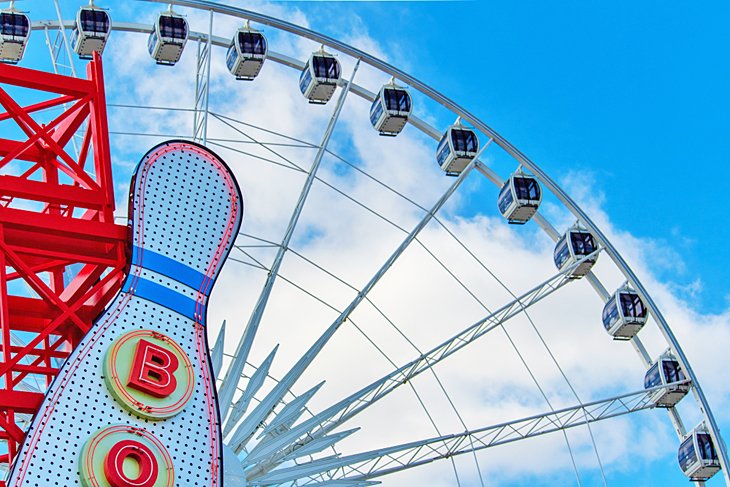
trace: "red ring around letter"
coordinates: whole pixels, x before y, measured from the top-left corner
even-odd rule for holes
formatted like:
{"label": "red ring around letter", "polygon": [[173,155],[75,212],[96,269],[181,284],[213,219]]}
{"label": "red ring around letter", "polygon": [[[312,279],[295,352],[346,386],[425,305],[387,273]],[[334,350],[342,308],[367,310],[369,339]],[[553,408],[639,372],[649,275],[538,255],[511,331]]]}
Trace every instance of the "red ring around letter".
{"label": "red ring around letter", "polygon": [[[110,450],[106,457],[104,464],[104,472],[107,480],[112,487],[153,487],[158,478],[159,468],[154,454],[148,447],[141,443],[133,440],[124,440],[115,444]],[[139,475],[134,479],[129,478],[123,471],[124,460],[128,458],[133,460],[139,465]]]}

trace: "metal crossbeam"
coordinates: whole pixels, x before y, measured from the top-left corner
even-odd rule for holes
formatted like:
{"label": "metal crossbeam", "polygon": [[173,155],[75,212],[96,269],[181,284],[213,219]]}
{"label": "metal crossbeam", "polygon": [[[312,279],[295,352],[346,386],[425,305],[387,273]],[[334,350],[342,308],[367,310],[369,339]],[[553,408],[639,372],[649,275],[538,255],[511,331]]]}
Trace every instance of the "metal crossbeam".
{"label": "metal crossbeam", "polygon": [[328,457],[300,465],[279,469],[258,478],[249,480],[249,485],[256,486],[273,485],[322,474],[331,479],[355,481],[371,479],[442,459],[491,447],[619,416],[654,407],[651,398],[654,391],[687,383],[682,381],[566,408],[457,434],[442,436],[352,455],[337,457]]}
{"label": "metal crossbeam", "polygon": [[209,97],[211,66],[211,57],[213,22],[213,11],[211,10],[209,14],[209,31],[206,39],[198,39],[198,46],[196,70],[196,80],[194,109],[193,130],[193,140],[198,141],[205,145],[207,144],[207,130],[209,110]]}

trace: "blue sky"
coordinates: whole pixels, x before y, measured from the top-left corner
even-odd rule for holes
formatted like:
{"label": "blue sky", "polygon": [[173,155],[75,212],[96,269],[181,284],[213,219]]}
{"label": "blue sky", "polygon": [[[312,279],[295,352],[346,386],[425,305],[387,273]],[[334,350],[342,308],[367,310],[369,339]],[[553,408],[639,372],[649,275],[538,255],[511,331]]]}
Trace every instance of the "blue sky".
{"label": "blue sky", "polygon": [[569,172],[591,174],[598,191],[605,194],[605,209],[618,226],[637,236],[654,239],[675,251],[686,267],[659,269],[664,277],[684,286],[699,280],[702,289],[692,296],[703,309],[718,313],[728,308],[730,289],[726,276],[730,255],[726,250],[730,232],[725,222],[727,206],[719,192],[730,187],[729,145],[727,115],[730,110],[730,65],[727,61],[729,6],[726,2],[561,2],[462,2],[296,2],[297,7],[311,15],[312,27],[335,36],[347,33],[354,27],[348,19],[356,12],[369,34],[394,50],[394,62],[406,63],[405,70],[466,107],[506,137],[558,181]]}
{"label": "blue sky", "polygon": [[[720,314],[729,308],[730,287],[725,278],[730,259],[725,242],[730,238],[721,190],[728,188],[730,143],[725,133],[730,105],[730,68],[727,61],[729,7],[726,3],[632,2],[562,2],[453,2],[296,2],[292,5],[306,14],[313,29],[339,39],[365,34],[379,41],[396,65],[463,105],[511,141],[559,182],[579,178],[591,185],[614,225],[637,237],[655,241],[662,254],[648,264],[661,280],[672,283],[682,298],[690,299],[697,310]],[[664,457],[651,464],[670,478],[665,483],[682,482],[672,458]],[[38,18],[52,18],[53,11],[32,1],[22,5]],[[613,473],[614,485],[636,485],[633,474]],[[37,32],[30,55],[47,56]],[[600,484],[594,472],[586,474],[590,486]]]}
{"label": "blue sky", "polygon": [[[730,231],[724,223],[726,208],[720,190],[728,187],[730,143],[725,133],[730,105],[730,66],[724,59],[730,6],[722,2],[700,5],[680,2],[611,2],[566,2],[559,8],[543,2],[314,2],[291,2],[307,14],[313,29],[340,38],[362,30],[392,51],[392,62],[461,104],[498,131],[558,181],[570,173],[589,175],[597,192],[605,194],[605,209],[617,225],[637,236],[652,239],[677,253],[684,265],[657,270],[681,286],[700,283],[691,296],[703,310],[720,313],[729,307],[730,287],[725,277],[730,258],[725,242],[730,239]],[[53,11],[33,5],[33,11],[51,17]],[[45,46],[36,41],[31,51],[44,55]]]}

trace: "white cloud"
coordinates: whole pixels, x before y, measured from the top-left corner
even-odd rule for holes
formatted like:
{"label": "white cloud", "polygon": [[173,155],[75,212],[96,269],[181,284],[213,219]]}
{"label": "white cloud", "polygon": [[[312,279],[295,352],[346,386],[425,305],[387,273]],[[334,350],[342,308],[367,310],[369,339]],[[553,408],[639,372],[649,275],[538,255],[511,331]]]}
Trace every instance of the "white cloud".
{"label": "white cloud", "polygon": [[[413,380],[435,427],[408,386],[404,386],[345,426],[363,428],[340,446],[349,453],[445,433],[497,423],[547,410],[546,404],[502,330],[496,330],[435,369],[449,397],[430,373]],[[352,321],[399,366],[489,313],[417,244],[413,244],[374,290],[370,298],[397,326],[397,330],[366,302],[353,313]],[[730,337],[730,311],[711,317],[694,308],[672,282],[659,282],[654,271],[657,267],[683,269],[672,247],[618,230],[602,209],[607,196],[596,192],[596,181],[568,174],[562,182],[615,244],[653,294],[687,352],[722,423],[730,421],[725,413],[730,395],[722,376],[730,365],[723,348]],[[643,370],[629,344],[613,342],[600,325],[601,301],[586,282],[579,280],[530,309],[530,315],[583,402],[642,387]],[[308,200],[292,248],[359,289],[405,236],[402,232],[317,181]],[[438,170],[434,158],[435,143],[409,127],[397,139],[379,137],[367,122],[369,104],[351,94],[330,146],[359,167],[428,208],[453,181]],[[335,106],[310,106],[297,90],[297,73],[268,61],[256,82],[236,82],[223,66],[223,50],[214,49],[210,103],[212,111],[316,144]],[[554,274],[551,242],[531,227],[508,227],[495,212],[493,203],[468,217],[462,215],[467,194],[458,193],[440,218],[487,267],[518,295]],[[109,99],[145,105],[191,107],[194,90],[195,45],[189,44],[179,65],[155,68],[141,36],[116,33],[105,57]],[[280,378],[338,314],[280,279],[275,287],[250,359],[258,365],[276,344],[282,344],[271,374]],[[214,146],[235,171],[245,197],[244,233],[279,242],[305,177],[300,173]],[[299,393],[326,378],[327,383],[310,403],[316,411],[390,371],[392,367],[349,321],[342,327],[294,388]],[[672,453],[676,444],[664,415],[652,412],[594,427],[606,472],[630,472]],[[478,456],[486,485],[498,485],[534,476],[561,484],[573,482],[572,469],[561,434],[556,434],[482,452]],[[212,339],[222,318],[228,320],[227,352],[232,352],[261,287],[265,272],[230,261],[216,288],[210,315]],[[432,223],[419,238],[490,311],[511,300],[510,294],[443,230]],[[319,177],[408,230],[423,212],[328,155],[323,162]],[[521,315],[506,327],[555,408],[573,405],[576,400],[527,319]],[[356,293],[289,252],[281,274],[341,311]],[[126,109],[116,111],[111,129],[148,133],[190,134],[192,125],[190,112],[156,112]],[[153,137],[114,137],[119,200],[123,199],[130,163],[155,143]],[[383,480],[385,485],[454,485],[454,474],[448,460]],[[595,473],[597,467],[589,437],[584,427],[569,434],[580,470]],[[286,35],[272,35],[272,48],[303,60],[318,46]],[[297,8],[260,2],[250,6],[306,25],[307,20]],[[301,167],[308,168],[315,153],[311,148],[270,147]],[[605,254],[595,270],[612,292],[623,280]],[[388,78],[363,66],[356,81],[374,92]],[[385,51],[359,27],[348,40],[380,56]],[[245,138],[230,127],[211,119],[208,132],[211,139]],[[473,460],[466,456],[455,461],[466,485],[478,485]],[[643,333],[652,356],[664,351],[661,339],[652,322]],[[236,148],[284,163],[284,159],[259,146],[236,144]],[[545,212],[561,230],[574,220],[555,207]],[[256,140],[285,142],[281,137],[236,124]],[[251,254],[269,266],[273,249],[250,248]],[[193,28],[206,30],[207,15],[187,13]],[[484,191],[494,199],[497,190],[467,184],[467,189]],[[233,32],[238,21],[226,21],[220,30]],[[341,59],[348,77],[353,60]],[[234,250],[232,258],[251,260]]]}

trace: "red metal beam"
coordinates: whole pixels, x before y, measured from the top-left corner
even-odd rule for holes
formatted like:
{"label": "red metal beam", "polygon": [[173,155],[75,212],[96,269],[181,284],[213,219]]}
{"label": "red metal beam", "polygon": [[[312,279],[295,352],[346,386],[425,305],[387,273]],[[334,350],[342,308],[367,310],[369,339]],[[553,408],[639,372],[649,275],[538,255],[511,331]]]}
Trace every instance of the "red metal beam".
{"label": "red metal beam", "polygon": [[[67,95],[66,95],[55,98],[31,105],[25,106],[24,109],[27,113],[32,113],[63,105],[72,102],[77,99],[76,97]],[[0,114],[0,122],[11,118],[9,112],[4,113]]]}
{"label": "red metal beam", "polygon": [[[0,140],[0,438],[7,441],[8,453],[0,456],[0,463],[13,463],[24,434],[16,421],[16,414],[35,414],[43,398],[43,392],[29,392],[20,386],[29,375],[39,376],[48,385],[58,370],[56,361],[67,358],[94,320],[119,290],[128,265],[126,226],[114,224],[114,197],[101,57],[96,54],[87,69],[88,81],[0,64],[0,106],[0,122],[14,120],[25,136]],[[43,102],[22,106],[8,95],[7,84],[37,91]],[[41,111],[64,104],[71,107],[45,125],[33,118]],[[11,293],[7,283],[22,278],[36,294]],[[65,148],[76,135],[83,139],[78,158],[74,159]],[[11,173],[8,168],[19,166],[23,174]],[[70,177],[74,184],[60,184],[64,176]],[[20,345],[11,343],[12,334],[20,341]],[[87,159],[94,165],[87,170]],[[68,279],[68,271],[76,273]]]}
{"label": "red metal beam", "polygon": [[4,408],[13,407],[17,413],[33,414],[39,408],[43,398],[32,392],[20,391],[11,391],[0,394],[0,408]]}
{"label": "red metal beam", "polygon": [[62,204],[74,201],[74,206],[79,207],[93,209],[101,209],[105,201],[102,195],[98,192],[80,188],[81,187],[64,184],[54,184],[38,181],[23,179],[13,176],[0,176],[0,195],[11,195],[15,198],[18,198],[49,203]]}
{"label": "red metal beam", "polygon": [[15,66],[11,66],[4,64],[0,64],[0,83],[28,88],[34,90],[78,97],[95,93],[95,87],[93,81],[59,75]]}
{"label": "red metal beam", "polygon": [[[87,239],[98,242],[116,243],[127,238],[127,230],[126,226],[111,224],[107,222],[90,221],[85,219],[77,218],[71,219],[64,216],[30,212],[26,210],[0,207],[0,223],[4,225],[7,230],[26,230],[36,233],[41,232],[45,235],[63,236],[80,239]],[[29,218],[32,214],[33,218]]]}

